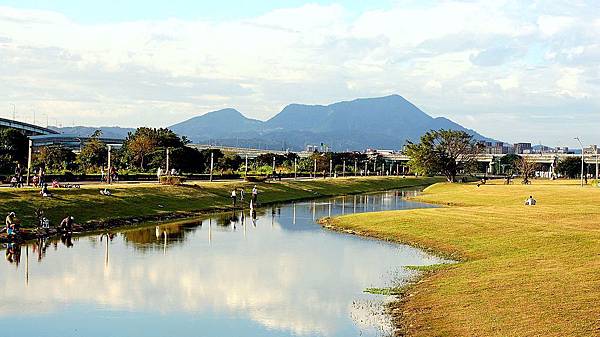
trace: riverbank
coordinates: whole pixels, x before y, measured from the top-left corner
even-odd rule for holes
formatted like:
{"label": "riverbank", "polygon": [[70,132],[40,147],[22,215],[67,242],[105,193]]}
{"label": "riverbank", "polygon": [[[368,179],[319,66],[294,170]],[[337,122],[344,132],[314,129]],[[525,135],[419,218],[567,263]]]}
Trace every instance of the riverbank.
{"label": "riverbank", "polygon": [[[0,189],[0,213],[4,216],[10,212],[15,212],[22,223],[23,228],[35,227],[35,209],[42,209],[55,227],[63,218],[71,214],[81,226],[82,231],[133,225],[137,226],[144,222],[172,220],[207,213],[231,209],[230,190],[244,188],[246,195],[245,203],[249,202],[251,189],[256,184],[239,181],[229,182],[192,182],[177,186],[170,186],[154,184],[106,185],[83,186],[72,189],[52,189],[53,196],[49,198],[40,197],[38,190],[28,188],[22,189]],[[274,203],[330,196],[361,193],[408,187],[425,186],[440,181],[438,178],[367,177],[307,180],[289,180],[257,184],[259,191],[259,204],[264,205]],[[105,187],[109,188],[112,196],[104,196],[98,192]]]}
{"label": "riverbank", "polygon": [[[437,184],[429,187],[415,200],[443,205],[447,207],[350,215],[331,219],[326,223],[336,229],[431,249],[461,262],[427,274],[417,283],[408,289],[404,297],[392,307],[395,322],[402,333],[417,336],[600,336],[600,223],[600,189],[591,187],[580,188],[576,183],[561,182],[536,182],[532,185],[504,185],[492,182],[478,187],[472,184]],[[526,207],[523,202],[531,194],[539,202],[536,206]]]}

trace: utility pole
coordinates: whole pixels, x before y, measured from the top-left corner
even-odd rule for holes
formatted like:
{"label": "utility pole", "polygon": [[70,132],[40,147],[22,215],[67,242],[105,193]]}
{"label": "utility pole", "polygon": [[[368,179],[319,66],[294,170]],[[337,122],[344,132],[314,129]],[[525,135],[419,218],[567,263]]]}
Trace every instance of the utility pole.
{"label": "utility pole", "polygon": [[210,179],[209,179],[212,183],[213,179],[213,175],[214,161],[214,152],[211,151],[210,168]]}
{"label": "utility pole", "polygon": [[297,158],[294,158],[294,179],[297,179]]}
{"label": "utility pole", "polygon": [[581,147],[581,186],[582,188],[584,185],[584,147],[579,137],[575,137],[574,139],[576,139],[579,143]]}
{"label": "utility pole", "polygon": [[272,171],[272,175],[276,174],[275,173],[276,158],[274,156],[273,158]]}
{"label": "utility pole", "polygon": [[314,159],[314,163],[313,178],[315,179],[317,178],[316,174],[317,176],[317,161],[318,160]]}
{"label": "utility pole", "polygon": [[364,174],[365,176],[369,175],[367,174],[368,168],[368,161],[365,161],[365,165]]}
{"label": "utility pole", "polygon": [[343,164],[343,177],[345,177],[346,169],[346,162],[344,159]]}
{"label": "utility pole", "polygon": [[246,154],[245,157],[245,177],[247,177],[248,173],[248,154]]}
{"label": "utility pole", "polygon": [[111,184],[112,180],[111,167],[111,146],[112,145],[108,144],[108,163],[107,180],[108,184]]}
{"label": "utility pole", "polygon": [[333,170],[332,163],[333,162],[330,158],[330,163],[329,168],[330,168],[329,172],[329,176],[331,179]]}
{"label": "utility pole", "polygon": [[357,160],[355,160],[354,167],[354,176],[357,176],[357,170],[358,166],[357,164]]}

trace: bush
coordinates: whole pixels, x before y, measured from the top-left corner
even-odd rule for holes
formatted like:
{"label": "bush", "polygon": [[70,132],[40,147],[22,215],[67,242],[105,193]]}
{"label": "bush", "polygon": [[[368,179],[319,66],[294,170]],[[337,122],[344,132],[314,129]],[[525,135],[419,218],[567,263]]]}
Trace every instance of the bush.
{"label": "bush", "polygon": [[181,176],[161,176],[160,179],[161,184],[166,185],[179,185],[183,184],[186,180],[186,178]]}
{"label": "bush", "polygon": [[264,182],[269,178],[266,176],[246,176],[245,179],[248,182]]}

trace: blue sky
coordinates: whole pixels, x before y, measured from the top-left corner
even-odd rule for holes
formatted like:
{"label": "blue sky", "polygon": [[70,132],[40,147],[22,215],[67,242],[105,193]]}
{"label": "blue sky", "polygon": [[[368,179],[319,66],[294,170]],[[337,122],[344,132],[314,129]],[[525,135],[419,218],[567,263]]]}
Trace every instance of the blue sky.
{"label": "blue sky", "polygon": [[213,110],[232,107],[252,118],[267,120],[289,103],[328,104],[339,100],[400,94],[432,116],[444,116],[492,138],[510,142],[527,142],[574,146],[573,137],[579,136],[588,144],[600,142],[600,0],[479,0],[275,1],[206,1],[176,0],[157,2],[144,1],[0,0],[0,108],[0,116],[11,116],[14,103],[19,119],[31,122],[33,117],[59,125],[167,126]]}
{"label": "blue sky", "polygon": [[[76,21],[84,23],[103,23],[136,20],[154,20],[167,19],[173,17],[188,20],[212,20],[210,21],[250,18],[261,15],[274,9],[300,7],[308,2],[300,0],[261,0],[257,1],[243,0],[198,1],[188,0],[153,1],[135,0],[106,0],[102,1],[72,0],[11,0],[9,1],[0,1],[2,4],[13,7],[27,9],[40,9],[60,12]],[[382,9],[389,8],[395,1],[389,0],[354,1],[332,1],[314,0],[309,3],[324,5],[338,4],[342,5],[352,13],[357,14],[372,9]]]}

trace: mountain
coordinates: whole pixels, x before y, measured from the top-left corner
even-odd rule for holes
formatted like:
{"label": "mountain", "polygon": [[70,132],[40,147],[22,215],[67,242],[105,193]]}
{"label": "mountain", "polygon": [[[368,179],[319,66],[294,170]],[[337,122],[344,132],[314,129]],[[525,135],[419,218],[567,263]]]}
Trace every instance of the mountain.
{"label": "mountain", "polygon": [[72,127],[60,127],[50,126],[49,128],[59,132],[65,134],[73,135],[81,137],[88,137],[92,135],[96,130],[102,130],[102,137],[105,138],[122,139],[126,138],[129,132],[133,132],[136,130],[132,128],[110,127],[105,127],[107,126],[99,127],[76,126]]}
{"label": "mountain", "polygon": [[198,141],[216,138],[226,138],[241,134],[246,134],[250,135],[261,127],[263,123],[262,121],[247,118],[238,111],[234,109],[223,109],[192,118],[169,127],[173,131],[180,135],[184,135],[193,141]]}
{"label": "mountain", "polygon": [[213,142],[221,145],[281,149],[302,150],[306,145],[325,143],[334,151],[355,150],[370,148],[400,149],[407,141],[417,141],[422,134],[430,130],[448,129],[465,131],[480,140],[491,140],[474,131],[466,128],[444,117],[433,118],[399,95],[392,95],[384,97],[359,99],[327,105],[312,105],[292,104],[287,106],[279,113],[265,122],[247,118],[235,109],[226,109],[208,113],[174,125],[170,128],[177,133],[186,136],[195,143]]}

